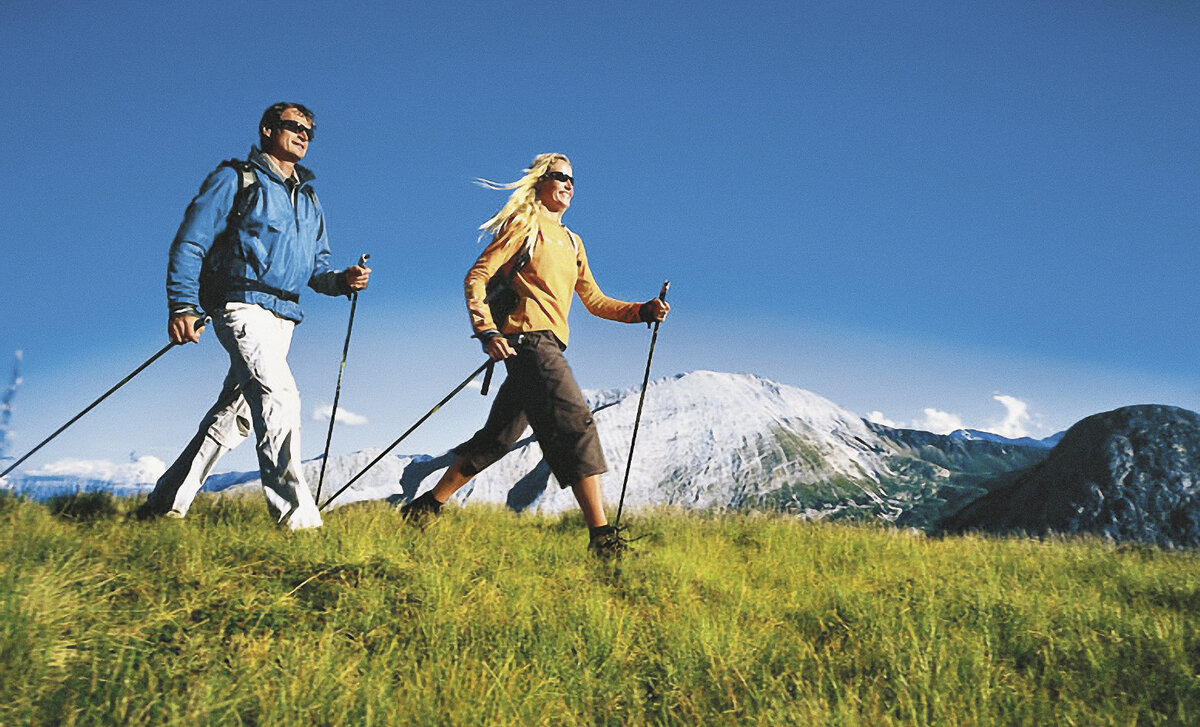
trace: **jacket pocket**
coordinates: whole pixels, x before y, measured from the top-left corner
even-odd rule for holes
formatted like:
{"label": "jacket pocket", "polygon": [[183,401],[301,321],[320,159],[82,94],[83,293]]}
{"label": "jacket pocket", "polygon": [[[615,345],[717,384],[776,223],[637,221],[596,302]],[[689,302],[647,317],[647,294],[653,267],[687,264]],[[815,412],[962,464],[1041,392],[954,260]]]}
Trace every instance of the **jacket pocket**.
{"label": "jacket pocket", "polygon": [[264,278],[271,267],[282,246],[281,242],[287,237],[292,221],[290,217],[279,214],[248,219],[243,226],[239,237],[242,249],[243,257],[248,267],[260,280]]}

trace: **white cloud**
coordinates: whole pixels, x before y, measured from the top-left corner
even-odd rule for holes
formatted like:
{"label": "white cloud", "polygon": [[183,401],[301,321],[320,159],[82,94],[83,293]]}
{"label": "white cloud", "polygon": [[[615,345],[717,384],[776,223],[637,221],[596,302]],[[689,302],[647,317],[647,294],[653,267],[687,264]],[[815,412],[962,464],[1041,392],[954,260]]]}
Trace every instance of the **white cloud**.
{"label": "white cloud", "polygon": [[[342,407],[338,407],[336,421],[336,423],[348,426],[363,426],[368,423],[368,419],[364,416],[349,411]],[[333,405],[326,405],[315,408],[312,413],[312,420],[317,421],[329,421],[333,412]]]}
{"label": "white cloud", "polygon": [[467,384],[466,388],[478,390],[482,390],[482,380],[478,379],[473,379]]}
{"label": "white cloud", "polygon": [[923,408],[924,419],[913,422],[913,428],[924,430],[937,434],[948,434],[958,429],[964,428],[964,424],[958,415],[933,408]]}
{"label": "white cloud", "polygon": [[892,428],[906,428],[905,425],[895,422],[889,419],[880,411],[871,411],[866,414],[865,418],[872,423],[878,424]]}
{"label": "white cloud", "polygon": [[958,415],[933,408],[924,408],[923,413],[923,418],[915,420],[909,423],[899,422],[890,419],[882,412],[877,410],[868,412],[865,417],[870,422],[893,428],[921,430],[943,435],[964,427],[961,419]]}
{"label": "white cloud", "polygon": [[1004,437],[1017,438],[1031,436],[1027,426],[1031,420],[1026,403],[1012,396],[997,394],[992,397],[1006,408],[1006,415],[1002,421],[989,425],[989,430]]}
{"label": "white cloud", "polygon": [[897,422],[890,419],[882,412],[877,410],[867,413],[865,417],[868,421],[890,427],[916,429],[944,435],[959,429],[971,428],[989,432],[1013,439],[1034,436],[1029,429],[1035,424],[1027,403],[1010,395],[996,394],[992,398],[1004,406],[1006,413],[1003,419],[980,426],[967,426],[960,415],[930,407],[923,409],[923,417],[909,423]]}

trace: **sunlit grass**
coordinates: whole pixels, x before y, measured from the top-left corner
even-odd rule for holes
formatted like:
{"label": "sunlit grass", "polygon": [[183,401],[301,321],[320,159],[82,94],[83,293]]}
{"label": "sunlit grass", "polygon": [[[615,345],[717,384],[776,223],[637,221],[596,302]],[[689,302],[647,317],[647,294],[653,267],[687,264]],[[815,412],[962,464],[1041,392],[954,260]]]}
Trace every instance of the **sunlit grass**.
{"label": "sunlit grass", "polygon": [[896,529],[808,523],[785,517],[656,511],[629,516],[636,554],[614,567],[585,557],[586,531],[577,515],[546,518],[481,507],[452,508],[427,531],[408,527],[382,502],[331,512],[322,531],[291,534],[273,528],[259,499],[202,499],[186,521],[126,522],[135,502],[100,498],[90,504],[0,500],[0,724],[964,724],[1192,724],[1200,718],[1200,557],[1086,540],[934,539]]}

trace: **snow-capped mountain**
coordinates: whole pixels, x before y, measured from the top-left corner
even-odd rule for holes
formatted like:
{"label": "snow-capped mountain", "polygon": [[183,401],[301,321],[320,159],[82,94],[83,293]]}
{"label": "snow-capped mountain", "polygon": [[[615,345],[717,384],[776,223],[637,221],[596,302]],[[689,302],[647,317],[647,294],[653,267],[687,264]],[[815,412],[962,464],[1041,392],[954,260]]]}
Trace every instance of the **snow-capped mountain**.
{"label": "snow-capped mountain", "polygon": [[[100,463],[69,459],[61,460],[26,473],[15,472],[0,480],[0,488],[11,492],[43,499],[51,496],[90,490],[105,490],[121,496],[136,495],[149,491],[165,468],[164,462],[154,457],[138,457],[122,464]],[[9,466],[6,460],[0,458],[0,468]]]}
{"label": "snow-capped mountain", "polygon": [[[877,486],[886,468],[887,445],[858,416],[810,392],[750,375],[698,371],[652,382],[648,387],[625,502],[628,507],[657,504],[690,507],[734,507],[758,503],[763,497],[786,486],[840,480],[859,482],[869,489]],[[555,512],[576,507],[572,492],[561,489],[544,462],[537,442],[529,431],[512,452],[476,477],[455,496],[460,501],[505,504],[515,509]],[[338,505],[365,499],[407,499],[432,486],[454,457],[446,455],[385,457],[336,500]],[[603,479],[605,501],[615,503],[620,496],[638,402],[638,390],[588,392],[610,469]],[[377,451],[365,451],[329,460],[322,499],[327,498],[377,456]],[[320,462],[306,463],[314,482]],[[257,487],[257,479],[238,486]]]}
{"label": "snow-capped mountain", "polygon": [[[761,497],[790,484],[814,484],[840,478],[876,486],[885,467],[884,447],[858,416],[810,392],[749,375],[698,371],[652,382],[648,387],[625,500],[632,507],[656,504],[692,507],[733,507],[757,502]],[[536,441],[526,439],[516,450],[474,479],[462,498],[487,502],[502,502],[519,509],[558,511],[575,507],[573,494],[559,488],[545,465]],[[604,480],[605,501],[616,502],[620,495],[638,402],[636,390],[597,410],[595,417],[610,469]]]}

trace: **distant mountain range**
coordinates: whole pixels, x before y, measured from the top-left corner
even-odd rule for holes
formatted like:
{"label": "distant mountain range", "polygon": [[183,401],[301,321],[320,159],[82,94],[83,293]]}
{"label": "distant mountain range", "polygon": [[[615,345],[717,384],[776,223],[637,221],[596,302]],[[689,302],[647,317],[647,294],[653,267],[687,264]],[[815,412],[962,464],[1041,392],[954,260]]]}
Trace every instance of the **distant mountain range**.
{"label": "distant mountain range", "polygon": [[[877,520],[924,529],[1017,529],[1035,533],[1039,528],[1021,526],[1008,515],[1031,508],[1024,489],[1016,489],[1015,473],[1052,472],[1064,448],[1072,449],[1070,432],[1042,440],[1006,438],[977,430],[960,430],[947,435],[877,425],[811,392],[751,375],[697,371],[651,382],[648,389],[624,506],[780,510],[811,518]],[[543,461],[536,440],[527,435],[506,457],[478,476],[455,496],[459,501],[502,504],[520,511],[559,512],[577,507],[570,491],[560,489]],[[338,498],[336,505],[375,498],[401,502],[432,486],[452,455],[388,455]],[[1196,458],[1161,458],[1148,463],[1139,453],[1150,447],[1177,447],[1170,435],[1187,412],[1175,410],[1176,418],[1161,421],[1153,415],[1171,407],[1146,407],[1141,438],[1129,446],[1129,467],[1138,470],[1137,486],[1151,491],[1164,481],[1178,482],[1182,492],[1200,481]],[[614,507],[619,497],[638,398],[636,389],[589,393],[610,469],[604,477],[604,500]],[[68,481],[10,475],[9,486],[36,496],[52,489],[112,489],[123,493],[147,489],[150,485],[77,478]],[[377,449],[331,458],[325,476],[324,497],[337,490],[378,455]],[[206,491],[238,491],[258,487],[257,473],[228,473],[208,478]],[[1047,518],[1047,529],[1088,530],[1092,521]],[[1195,505],[1182,494],[1176,500],[1176,519],[1189,517]],[[1136,537],[1147,532],[1110,527],[1102,532],[1113,537]],[[1139,508],[1157,506],[1155,498],[1126,498]],[[320,462],[305,463],[315,487]],[[1085,448],[1077,457],[1101,457]],[[1060,485],[1044,483],[1027,487],[1055,488]]]}
{"label": "distant mountain range", "polygon": [[972,429],[958,429],[947,435],[950,439],[957,441],[986,441],[1004,444],[1034,447],[1049,449],[1054,447],[1061,439],[1065,432],[1061,432],[1046,438],[1038,439],[1028,437],[1016,438],[1009,438],[993,433]]}

